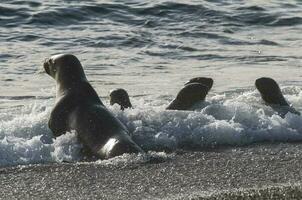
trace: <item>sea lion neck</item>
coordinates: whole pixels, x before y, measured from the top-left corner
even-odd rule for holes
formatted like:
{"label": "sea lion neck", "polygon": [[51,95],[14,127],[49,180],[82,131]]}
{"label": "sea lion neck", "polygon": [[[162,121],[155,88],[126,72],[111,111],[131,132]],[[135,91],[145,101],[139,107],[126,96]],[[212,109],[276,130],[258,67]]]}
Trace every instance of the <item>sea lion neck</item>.
{"label": "sea lion neck", "polygon": [[67,74],[62,74],[59,72],[58,72],[55,77],[55,79],[57,83],[57,84],[66,85],[66,86],[69,85],[74,85],[80,82],[86,81],[87,83],[87,79],[84,73],[78,74],[73,73],[69,74],[65,75]]}
{"label": "sea lion neck", "polygon": [[88,82],[84,72],[82,68],[77,68],[79,67],[71,69],[66,70],[66,68],[59,68],[56,73],[54,78],[55,78],[57,85],[58,85],[62,88],[66,88],[70,87],[74,88],[75,87],[83,82]]}
{"label": "sea lion neck", "polygon": [[81,77],[81,78],[69,80],[70,81],[65,80],[63,81],[57,80],[57,85],[56,83],[57,91],[57,96],[61,96],[67,92],[73,90],[78,90],[84,84],[88,83],[86,77]]}

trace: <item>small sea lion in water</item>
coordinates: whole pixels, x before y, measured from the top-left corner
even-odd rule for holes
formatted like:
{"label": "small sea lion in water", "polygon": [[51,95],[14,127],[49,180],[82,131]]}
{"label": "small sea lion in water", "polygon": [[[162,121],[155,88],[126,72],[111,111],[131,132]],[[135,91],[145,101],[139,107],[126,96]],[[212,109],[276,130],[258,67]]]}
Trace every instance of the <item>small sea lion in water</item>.
{"label": "small sea lion in water", "polygon": [[264,102],[270,106],[276,111],[277,111],[280,116],[284,117],[286,113],[291,112],[291,113],[300,115],[300,113],[291,106],[288,103],[285,99],[281,91],[279,86],[275,80],[271,78],[265,77],[261,77],[263,78],[260,78],[255,81],[255,85],[258,90],[259,91]]}
{"label": "small sea lion in water", "polygon": [[[206,96],[208,92],[212,87],[213,83],[213,79],[204,77],[198,77],[190,79],[188,82],[186,82],[184,87],[180,90],[175,99],[170,103],[166,109],[169,110],[187,110],[191,108],[194,104],[200,101],[204,101]],[[110,98],[110,104],[112,105],[116,103],[120,105],[122,111],[126,108],[132,108],[132,105],[130,101],[129,96],[126,90],[119,88],[119,89],[112,90],[109,96]]]}
{"label": "small sea lion in water", "polygon": [[129,96],[126,90],[121,88],[119,88],[111,91],[109,96],[110,100],[110,105],[117,104],[121,106],[121,110],[123,110],[127,108],[132,108],[132,104],[131,104]]}
{"label": "small sea lion in water", "polygon": [[103,159],[120,155],[124,153],[139,153],[144,151],[129,137],[127,128],[110,112],[106,108],[95,91],[86,78],[84,71],[80,62],[74,55],[68,54],[60,54],[48,58],[44,63],[44,68],[47,74],[56,80],[57,91],[56,96],[56,104],[51,113],[49,121],[49,127],[52,131],[55,137],[57,137],[63,134],[67,131],[75,130],[79,139],[79,141],[95,155]]}
{"label": "small sea lion in water", "polygon": [[190,84],[186,84],[178,93],[175,99],[170,103],[166,109],[169,110],[187,110],[191,109],[193,105],[200,101],[204,101],[207,94],[208,94],[209,88],[205,85],[198,83],[188,83]]}

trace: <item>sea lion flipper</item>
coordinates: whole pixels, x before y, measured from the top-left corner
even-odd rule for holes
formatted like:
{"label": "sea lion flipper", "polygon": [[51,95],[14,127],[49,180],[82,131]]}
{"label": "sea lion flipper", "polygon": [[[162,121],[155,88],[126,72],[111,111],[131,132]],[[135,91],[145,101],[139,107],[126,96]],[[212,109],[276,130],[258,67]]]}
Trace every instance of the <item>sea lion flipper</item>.
{"label": "sea lion flipper", "polygon": [[72,104],[73,98],[70,98],[70,96],[64,96],[58,101],[51,112],[50,117],[48,123],[49,128],[51,129],[54,136],[57,137],[65,133],[68,128],[67,124],[65,119],[67,119],[69,114],[70,114],[72,108]]}
{"label": "sea lion flipper", "polygon": [[135,143],[134,143],[130,137],[127,132],[123,132],[116,136],[109,138],[105,145],[102,145],[102,148],[98,150],[97,154],[100,157],[106,158],[104,159],[110,158],[127,153],[144,153],[144,151]]}

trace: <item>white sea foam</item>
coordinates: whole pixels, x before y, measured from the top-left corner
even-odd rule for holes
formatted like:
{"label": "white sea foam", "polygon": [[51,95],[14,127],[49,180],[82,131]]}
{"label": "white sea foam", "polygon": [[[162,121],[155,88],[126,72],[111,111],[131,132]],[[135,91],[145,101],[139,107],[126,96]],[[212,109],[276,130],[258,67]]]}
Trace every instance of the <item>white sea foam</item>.
{"label": "white sea foam", "polygon": [[[214,148],[221,145],[240,146],[256,143],[267,142],[279,142],[302,141],[302,117],[289,113],[283,118],[276,114],[270,107],[263,104],[259,94],[255,91],[248,91],[241,93],[234,93],[231,95],[223,95],[219,94],[209,97],[206,102],[199,104],[194,111],[167,111],[164,109],[168,102],[167,100],[160,100],[161,97],[155,98],[154,103],[142,98],[131,98],[135,109],[127,109],[124,111],[120,111],[117,105],[107,107],[128,127],[132,138],[146,151],[156,151],[161,152],[166,150],[173,151],[180,148],[206,148],[210,147]],[[47,123],[53,101],[38,100],[29,106],[1,110],[0,121],[0,166],[6,166],[20,164],[25,164],[68,161],[73,162],[81,159],[80,152],[81,145],[77,142],[76,133],[68,133],[57,138],[53,139]],[[288,87],[283,89],[287,99],[301,112],[302,91],[295,87]],[[132,155],[127,155],[116,160],[106,161],[107,162],[117,162],[133,160],[145,160],[139,157],[132,159]]]}
{"label": "white sea foam", "polygon": [[67,133],[55,139],[54,140],[51,132],[48,128],[47,123],[51,107],[47,105],[50,102],[45,102],[38,105],[37,103],[18,109],[8,110],[2,111],[2,115],[0,125],[0,166],[37,163],[51,162],[70,161],[77,160],[79,156],[80,145],[78,143],[74,133]]}

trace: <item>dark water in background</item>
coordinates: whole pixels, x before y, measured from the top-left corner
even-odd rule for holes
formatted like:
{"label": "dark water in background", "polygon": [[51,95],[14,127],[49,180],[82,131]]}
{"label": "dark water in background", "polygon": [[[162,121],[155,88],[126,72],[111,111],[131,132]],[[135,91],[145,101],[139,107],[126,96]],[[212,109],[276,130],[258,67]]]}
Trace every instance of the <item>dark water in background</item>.
{"label": "dark water in background", "polygon": [[[302,106],[301,76],[302,22],[302,1],[241,1],[237,0],[221,1],[146,1],[36,1],[2,0],[0,4],[0,109],[0,164],[5,165],[54,161],[65,159],[72,160],[77,157],[77,148],[73,137],[68,135],[50,143],[51,134],[47,127],[49,112],[54,102],[55,84],[51,78],[40,72],[44,58],[57,53],[71,53],[76,55],[82,63],[89,80],[106,103],[108,94],[111,89],[122,87],[128,90],[136,108],[122,113],[115,107],[109,107],[128,127],[135,140],[147,149],[174,149],[189,143],[199,146],[207,146],[213,144],[242,145],[266,141],[302,141],[302,118],[291,114],[284,119],[272,114],[271,109],[263,105],[253,86],[255,79],[262,76],[269,76],[274,78],[280,83],[287,98],[299,111]],[[198,76],[208,76],[214,78],[215,83],[207,103],[200,108],[199,112],[165,112],[164,108],[176,93],[188,79]]]}

